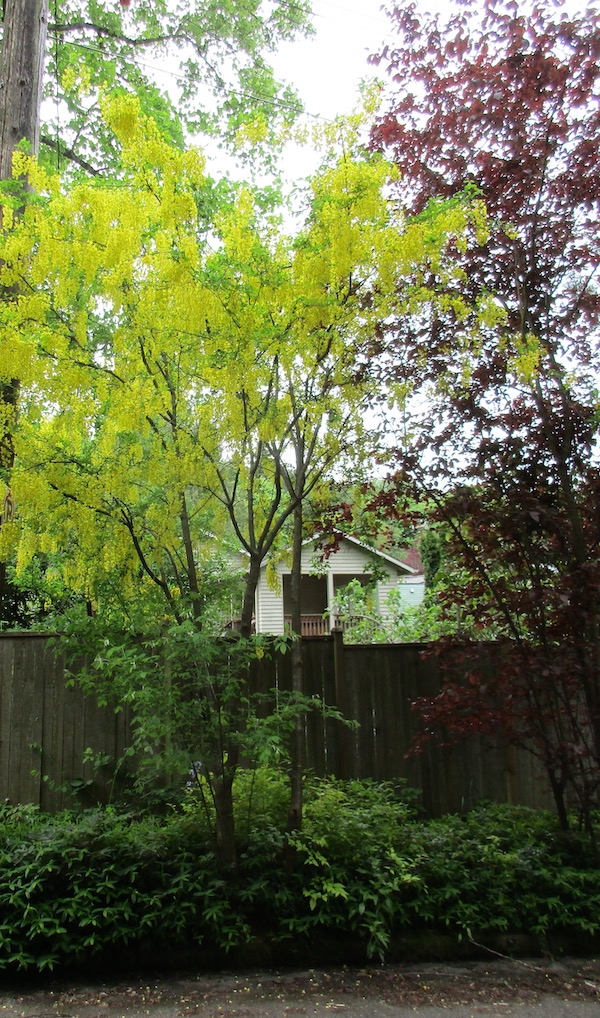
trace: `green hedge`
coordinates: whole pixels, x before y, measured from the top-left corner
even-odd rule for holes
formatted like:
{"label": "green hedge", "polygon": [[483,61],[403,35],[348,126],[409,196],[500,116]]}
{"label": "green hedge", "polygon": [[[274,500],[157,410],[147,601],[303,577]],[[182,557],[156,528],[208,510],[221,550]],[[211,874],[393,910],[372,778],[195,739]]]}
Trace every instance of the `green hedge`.
{"label": "green hedge", "polygon": [[[304,830],[294,838],[295,857],[292,871],[282,853],[281,790],[270,783],[266,805],[255,798],[243,831],[239,873],[235,879],[218,871],[204,815],[195,801],[163,818],[144,817],[110,808],[79,814],[44,815],[32,807],[3,807],[0,813],[0,966],[39,970],[90,963],[93,958],[164,957],[166,952],[193,951],[199,961],[247,948],[258,941],[302,953],[303,946],[327,936],[351,936],[371,955],[384,956],[391,938],[419,930],[445,931],[453,937],[481,938],[495,932],[534,933],[541,939],[555,933],[594,934],[600,929],[600,871],[584,835],[561,835],[551,814],[499,806],[483,807],[467,815],[426,822],[415,819],[408,804],[391,786],[360,783],[317,782],[308,789]],[[268,797],[277,802],[277,818],[269,814]]]}

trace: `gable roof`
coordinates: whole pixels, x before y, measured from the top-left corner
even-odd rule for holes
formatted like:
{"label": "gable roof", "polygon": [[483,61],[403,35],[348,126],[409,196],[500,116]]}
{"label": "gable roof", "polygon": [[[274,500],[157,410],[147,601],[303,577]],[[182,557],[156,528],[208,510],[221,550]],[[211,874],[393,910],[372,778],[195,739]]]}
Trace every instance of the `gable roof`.
{"label": "gable roof", "polygon": [[[360,550],[369,556],[382,560],[396,569],[407,577],[422,578],[423,570],[418,553],[416,548],[401,550],[405,560],[383,551],[339,530],[336,534],[336,543],[344,541]],[[230,548],[231,555],[239,555],[243,561],[249,556],[244,548]],[[303,549],[315,544],[315,537],[309,537],[302,542]],[[266,569],[269,555],[261,562],[261,570]],[[337,548],[329,553],[328,558],[335,555]]]}
{"label": "gable roof", "polygon": [[[357,548],[367,556],[379,559],[391,566],[399,572],[407,576],[413,576],[417,577],[421,575],[421,570],[400,559],[345,533],[338,531],[336,534],[336,545],[343,541]],[[316,539],[312,537],[304,540],[302,543],[303,548],[313,547]],[[337,552],[337,548],[331,550],[327,558],[333,558]],[[261,569],[266,568],[267,562],[266,558],[261,565]]]}
{"label": "gable roof", "polygon": [[379,558],[398,569],[410,575],[417,575],[420,571],[413,566],[389,554],[345,533],[340,533],[339,538],[359,548],[369,555],[374,557]]}

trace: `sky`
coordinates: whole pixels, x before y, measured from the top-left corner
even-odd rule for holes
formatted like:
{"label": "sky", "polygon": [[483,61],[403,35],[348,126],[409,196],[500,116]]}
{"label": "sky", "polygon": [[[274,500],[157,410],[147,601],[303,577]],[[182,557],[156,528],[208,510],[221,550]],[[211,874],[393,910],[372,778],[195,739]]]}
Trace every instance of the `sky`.
{"label": "sky", "polygon": [[359,82],[362,78],[377,77],[377,69],[369,66],[367,60],[369,53],[376,51],[385,38],[390,36],[389,21],[381,10],[381,0],[312,0],[315,34],[311,37],[282,45],[272,59],[278,75],[288,83],[294,85],[300,94],[307,112],[313,116],[328,119],[351,112],[357,98]]}
{"label": "sky", "polygon": [[[382,0],[312,0],[314,33],[308,37],[284,44],[270,58],[278,78],[296,89],[302,102],[309,122],[332,121],[337,117],[350,114],[357,105],[361,81],[384,75],[368,63],[368,56],[379,50],[383,41],[391,36],[389,20],[381,10]],[[308,146],[301,147],[291,143],[287,146],[284,158],[284,176],[293,188],[297,182],[310,177],[317,169],[322,157]],[[285,2],[289,0],[265,0],[266,3]]]}

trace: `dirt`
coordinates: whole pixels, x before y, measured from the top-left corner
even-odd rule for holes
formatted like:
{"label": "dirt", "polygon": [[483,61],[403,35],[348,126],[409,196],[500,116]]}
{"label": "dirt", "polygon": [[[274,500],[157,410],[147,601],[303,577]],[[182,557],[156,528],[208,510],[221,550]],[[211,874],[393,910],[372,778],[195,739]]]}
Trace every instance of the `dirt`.
{"label": "dirt", "polygon": [[50,981],[35,987],[13,987],[10,992],[0,992],[0,1011],[23,1018],[114,1018],[118,1016],[162,1018],[167,1015],[177,1018],[247,1018],[266,1015],[305,1015],[323,1011],[359,1015],[388,1013],[385,1008],[453,1008],[497,1005],[499,1009],[520,1005],[542,1004],[548,999],[597,1003],[600,1015],[600,958],[590,959],[563,959],[559,962],[501,960],[452,964],[393,965],[319,970],[207,974],[183,973],[163,978],[95,983]]}

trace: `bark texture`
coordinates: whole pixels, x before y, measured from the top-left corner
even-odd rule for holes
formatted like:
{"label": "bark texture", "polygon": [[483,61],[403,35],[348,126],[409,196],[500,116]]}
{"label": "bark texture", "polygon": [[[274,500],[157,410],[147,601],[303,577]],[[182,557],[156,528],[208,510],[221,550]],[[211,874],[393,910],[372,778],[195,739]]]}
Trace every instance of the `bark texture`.
{"label": "bark texture", "polygon": [[40,112],[46,44],[48,0],[4,0],[4,30],[0,62],[0,179],[7,179],[11,174],[11,163],[13,150],[24,140],[30,145],[32,153],[37,154],[40,134]]}

